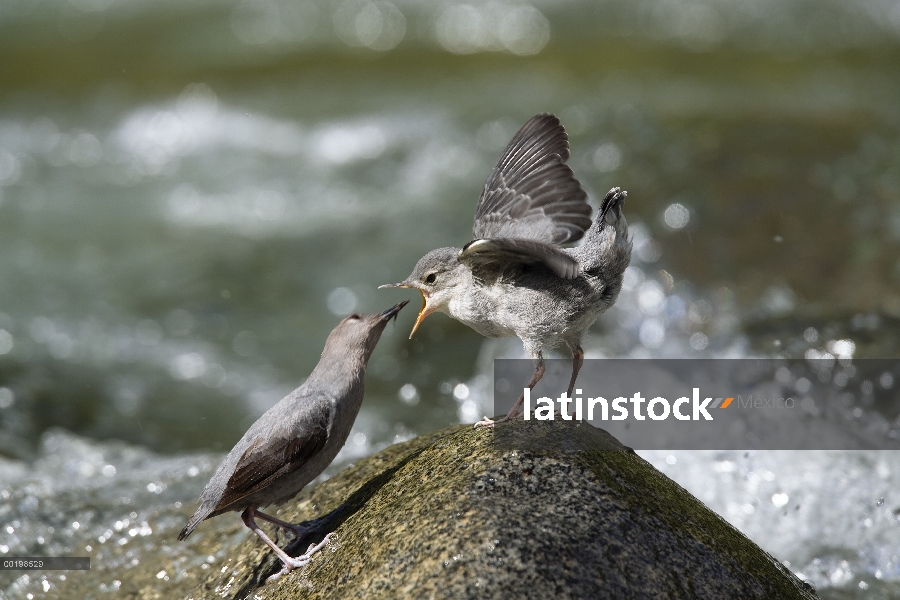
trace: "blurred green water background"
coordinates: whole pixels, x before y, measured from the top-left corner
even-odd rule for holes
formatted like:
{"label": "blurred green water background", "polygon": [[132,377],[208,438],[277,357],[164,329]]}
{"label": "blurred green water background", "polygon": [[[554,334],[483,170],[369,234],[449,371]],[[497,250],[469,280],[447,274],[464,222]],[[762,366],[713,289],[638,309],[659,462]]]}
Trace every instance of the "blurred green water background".
{"label": "blurred green water background", "polygon": [[[590,352],[597,356],[742,356],[764,354],[897,357],[900,312],[900,1],[702,0],[569,2],[253,1],[1,0],[0,5],[0,455],[33,459],[42,433],[56,426],[96,440],[121,439],[166,454],[197,450],[226,451],[256,417],[298,384],[315,363],[328,332],[349,311],[379,312],[410,294],[375,289],[406,276],[420,256],[432,248],[468,242],[477,194],[500,151],[519,126],[537,112],[556,112],[570,133],[573,168],[595,200],[614,184],[629,190],[626,212],[636,237],[635,255],[620,302],[594,326]],[[474,380],[489,373],[489,357],[516,354],[517,343],[493,345],[444,315],[431,316],[410,342],[416,298],[382,340],[369,368],[366,401],[344,460],[447,424],[478,419],[490,402]]]}
{"label": "blurred green water background", "polygon": [[[0,5],[0,383],[3,388],[0,450],[10,456],[29,456],[40,433],[53,424],[97,438],[121,438],[167,452],[196,448],[226,449],[256,415],[299,382],[316,359],[326,334],[343,313],[380,310],[403,296],[374,288],[403,277],[427,249],[468,241],[474,204],[487,172],[512,133],[535,112],[555,111],[571,133],[574,169],[595,197],[615,184],[629,189],[628,217],[639,226],[639,266],[667,292],[681,284],[683,305],[643,337],[620,335],[611,354],[663,347],[659,333],[687,314],[679,329],[744,338],[770,353],[811,327],[832,327],[824,338],[861,333],[879,355],[896,351],[895,336],[875,332],[895,328],[900,310],[900,6],[895,2],[595,2],[539,3],[242,2],[6,1]],[[430,318],[417,340],[404,340],[414,311],[409,308],[374,359],[366,406],[377,441],[427,431],[459,418],[450,389],[473,376],[481,338],[442,315]],[[729,311],[723,331],[708,331],[712,314]],[[654,309],[630,315],[634,332]],[[601,320],[598,334],[616,326],[621,317]]]}

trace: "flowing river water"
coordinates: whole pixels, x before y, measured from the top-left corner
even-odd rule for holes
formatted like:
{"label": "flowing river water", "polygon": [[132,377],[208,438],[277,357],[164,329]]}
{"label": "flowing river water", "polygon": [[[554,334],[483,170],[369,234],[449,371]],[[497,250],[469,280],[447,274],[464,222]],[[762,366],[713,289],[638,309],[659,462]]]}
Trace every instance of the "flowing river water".
{"label": "flowing river water", "polygon": [[[219,459],[257,416],[301,382],[317,360],[328,331],[350,311],[377,312],[412,294],[376,286],[403,279],[426,250],[468,242],[476,199],[490,168],[516,128],[537,112],[557,113],[570,134],[573,168],[595,203],[613,185],[629,190],[625,209],[636,243],[621,299],[590,331],[589,357],[683,357],[816,356],[898,358],[900,344],[900,4],[895,0],[844,2],[702,0],[553,2],[279,1],[0,0],[0,556],[57,553],[102,555],[104,544],[133,544],[133,561],[153,560],[160,546],[153,533],[181,527],[171,508],[194,499]],[[816,587],[823,598],[897,597],[900,591],[900,455],[881,452],[645,452],[647,458]],[[490,409],[491,358],[522,356],[519,341],[488,341],[444,315],[433,315],[409,341],[417,298],[388,329],[370,363],[365,404],[347,445],[330,472],[395,442],[457,422],[474,422]],[[21,598],[53,594],[59,575],[0,572],[0,597]],[[894,427],[900,403],[866,404],[866,390],[852,390],[860,418],[875,415]],[[117,589],[113,571],[98,596]]]}

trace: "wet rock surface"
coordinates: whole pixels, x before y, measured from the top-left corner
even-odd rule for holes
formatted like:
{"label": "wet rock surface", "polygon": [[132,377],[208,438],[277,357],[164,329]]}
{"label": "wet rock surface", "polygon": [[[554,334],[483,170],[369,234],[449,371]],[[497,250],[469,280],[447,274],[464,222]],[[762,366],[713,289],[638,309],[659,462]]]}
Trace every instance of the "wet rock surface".
{"label": "wet rock surface", "polygon": [[[118,598],[399,598],[403,597],[636,598],[816,598],[815,594],[780,564],[668,478],[603,431],[584,424],[514,422],[490,431],[459,425],[388,448],[302,493],[273,513],[293,522],[319,517],[343,504],[347,508],[331,542],[307,565],[274,582],[264,581],[281,566],[268,549],[243,527],[237,514],[225,514],[202,524],[185,543],[176,543],[177,522],[153,530],[159,541],[157,559],[145,553],[141,563],[116,577]],[[92,572],[75,574],[51,587],[58,597],[93,597],[111,574],[99,563]],[[187,503],[180,510],[186,520],[194,505]],[[291,541],[279,532],[275,539],[283,546]]]}

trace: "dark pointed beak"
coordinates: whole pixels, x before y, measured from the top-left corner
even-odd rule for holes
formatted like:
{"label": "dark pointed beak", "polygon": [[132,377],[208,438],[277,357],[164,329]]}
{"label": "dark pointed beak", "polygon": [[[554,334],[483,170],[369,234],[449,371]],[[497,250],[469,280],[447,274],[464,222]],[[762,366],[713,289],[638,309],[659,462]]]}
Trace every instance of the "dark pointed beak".
{"label": "dark pointed beak", "polygon": [[384,311],[379,315],[381,319],[386,321],[390,321],[390,319],[395,318],[399,312],[409,301],[405,300]]}
{"label": "dark pointed beak", "polygon": [[412,287],[402,282],[399,283],[394,283],[381,285],[378,289],[391,288],[408,288]]}

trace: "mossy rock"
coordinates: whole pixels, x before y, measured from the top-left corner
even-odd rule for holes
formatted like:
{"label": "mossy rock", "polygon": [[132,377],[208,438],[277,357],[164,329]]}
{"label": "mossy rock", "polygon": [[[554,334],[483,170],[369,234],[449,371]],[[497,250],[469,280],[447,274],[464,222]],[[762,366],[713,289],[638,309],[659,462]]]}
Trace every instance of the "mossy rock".
{"label": "mossy rock", "polygon": [[[320,598],[654,598],[767,599],[816,598],[815,594],[784,567],[683,489],[606,433],[587,424],[514,422],[490,431],[458,426],[393,446],[300,495],[282,507],[278,517],[293,521],[312,519],[345,503],[349,507],[331,542],[306,566],[268,584],[264,579],[281,566],[256,536],[249,536],[230,552],[233,558],[223,567],[185,574],[179,586],[189,598],[248,598],[271,599]],[[220,545],[241,522],[237,515],[216,517],[197,530],[208,529],[201,544]],[[279,534],[279,544],[290,540]]]}
{"label": "mossy rock", "polygon": [[[108,544],[93,570],[55,579],[47,598],[211,599],[386,598],[606,598],[812,599],[815,594],[780,564],[675,483],[603,431],[584,423],[517,421],[488,430],[457,426],[390,447],[306,491],[270,513],[294,522],[317,518],[342,505],[346,506],[330,543],[305,566],[267,584],[266,578],[280,569],[280,563],[263,543],[243,526],[238,513],[227,513],[202,523],[186,542],[176,542],[177,533],[195,507],[198,481],[177,476],[170,482],[177,506],[146,517],[153,523],[153,534],[141,539],[143,546]],[[279,530],[275,541],[297,555],[315,539],[297,542]]]}

